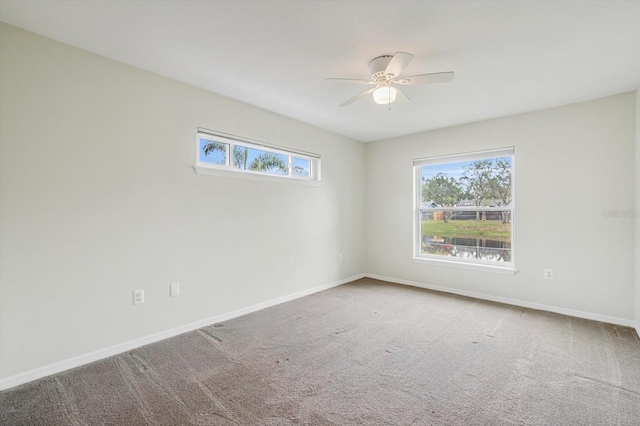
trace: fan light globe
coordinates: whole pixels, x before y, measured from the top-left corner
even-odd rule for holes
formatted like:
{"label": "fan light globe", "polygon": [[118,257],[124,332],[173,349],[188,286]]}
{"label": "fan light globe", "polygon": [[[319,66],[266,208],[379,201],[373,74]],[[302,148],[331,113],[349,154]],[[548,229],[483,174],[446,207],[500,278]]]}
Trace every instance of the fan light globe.
{"label": "fan light globe", "polygon": [[377,89],[373,92],[373,96],[375,104],[385,105],[393,103],[396,99],[397,91],[396,89],[390,86],[382,86]]}

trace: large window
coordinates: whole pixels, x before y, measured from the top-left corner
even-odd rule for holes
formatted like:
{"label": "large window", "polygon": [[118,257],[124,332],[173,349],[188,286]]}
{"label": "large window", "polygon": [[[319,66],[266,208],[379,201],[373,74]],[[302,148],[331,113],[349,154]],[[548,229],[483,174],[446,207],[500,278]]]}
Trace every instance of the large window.
{"label": "large window", "polygon": [[418,159],[414,160],[415,188],[415,229],[414,258],[419,261],[447,262],[452,265],[474,267],[511,273],[515,272],[514,263],[513,226],[514,222],[514,148],[496,150]]}
{"label": "large window", "polygon": [[227,172],[238,172],[245,173],[245,176],[274,176],[294,179],[299,181],[320,182],[320,155],[278,147],[242,138],[230,136],[208,131],[199,130],[197,134],[197,149],[196,171],[205,173],[218,171]]}

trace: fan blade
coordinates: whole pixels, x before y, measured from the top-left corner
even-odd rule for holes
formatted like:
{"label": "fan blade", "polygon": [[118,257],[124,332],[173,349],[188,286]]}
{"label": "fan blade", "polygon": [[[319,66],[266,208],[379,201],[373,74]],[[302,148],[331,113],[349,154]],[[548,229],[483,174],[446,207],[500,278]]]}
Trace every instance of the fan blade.
{"label": "fan blade", "polygon": [[361,93],[355,96],[344,102],[340,105],[342,107],[347,106],[364,97],[372,93],[376,90],[377,86],[376,86]]}
{"label": "fan blade", "polygon": [[354,83],[370,85],[373,84],[377,84],[373,81],[369,80],[358,79],[344,78],[328,78],[324,80],[327,81],[334,81],[343,82]]}
{"label": "fan blade", "polygon": [[444,83],[452,81],[455,75],[455,72],[440,72],[438,73],[434,73],[424,74],[409,76],[398,79],[395,83],[402,85],[415,85],[433,83]]}
{"label": "fan blade", "polygon": [[405,103],[410,101],[410,98],[406,95],[407,94],[398,87],[394,87],[397,91],[396,98],[396,102],[399,103]]}
{"label": "fan blade", "polygon": [[402,52],[396,52],[396,53],[391,60],[387,66],[385,70],[385,75],[389,74],[395,77],[399,76],[407,65],[412,61],[414,55],[408,53]]}

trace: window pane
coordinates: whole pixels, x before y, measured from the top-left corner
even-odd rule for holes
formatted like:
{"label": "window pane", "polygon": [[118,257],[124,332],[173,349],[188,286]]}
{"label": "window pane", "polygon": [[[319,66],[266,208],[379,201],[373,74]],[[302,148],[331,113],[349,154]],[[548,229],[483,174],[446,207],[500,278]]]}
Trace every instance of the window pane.
{"label": "window pane", "polygon": [[288,157],[287,155],[241,146],[235,145],[233,154],[234,166],[236,169],[256,171],[267,174],[284,175],[288,175]]}
{"label": "window pane", "polygon": [[309,177],[311,168],[311,160],[295,157],[293,157],[293,174],[296,176],[300,176]]}
{"label": "window pane", "polygon": [[457,211],[453,210],[431,211],[421,210],[421,254],[436,255],[447,257],[502,262],[511,262],[511,211]]}
{"label": "window pane", "polygon": [[223,165],[227,164],[226,156],[228,151],[228,146],[230,145],[224,143],[210,140],[204,138],[200,138],[199,143],[199,161],[201,162],[213,164],[219,164]]}
{"label": "window pane", "polygon": [[417,166],[417,178],[420,190],[418,202],[420,230],[419,245],[416,249],[419,255],[461,259],[472,261],[513,263],[512,248],[512,156],[488,158],[468,156],[463,162],[454,157],[448,163],[446,158],[440,163],[430,162]]}
{"label": "window pane", "polygon": [[301,152],[295,153],[285,148],[259,143],[253,143],[248,140],[240,140],[225,134],[210,133],[198,130],[196,141],[196,162],[195,169],[198,174],[206,174],[223,175],[230,172],[234,175],[248,177],[246,172],[263,175],[269,180],[282,180],[279,178],[294,179],[300,182],[319,183],[320,156],[312,153],[306,154]]}

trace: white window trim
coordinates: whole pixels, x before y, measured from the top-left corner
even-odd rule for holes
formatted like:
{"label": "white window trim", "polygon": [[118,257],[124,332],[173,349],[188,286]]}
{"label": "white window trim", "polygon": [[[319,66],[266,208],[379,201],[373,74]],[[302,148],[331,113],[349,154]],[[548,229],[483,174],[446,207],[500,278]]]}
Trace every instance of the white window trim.
{"label": "white window trim", "polygon": [[272,175],[250,171],[234,169],[227,169],[215,167],[201,167],[196,165],[194,168],[195,172],[200,175],[205,175],[225,177],[254,180],[261,180],[281,183],[298,184],[313,186],[320,186],[323,184],[320,181],[308,179],[304,179],[286,176]]}
{"label": "white window trim", "polygon": [[519,271],[513,266],[497,266],[493,264],[475,263],[455,260],[427,258],[425,257],[414,257],[412,259],[414,263],[428,264],[438,266],[450,267],[487,272],[491,272],[508,275],[513,275]]}
{"label": "white window trim", "polygon": [[[198,128],[196,135],[196,158],[194,168],[197,174],[221,176],[239,178],[264,180],[278,182],[296,183],[317,186],[321,185],[321,155],[303,151],[286,148],[220,132],[202,128]],[[233,166],[232,155],[235,146],[245,147],[287,156],[288,162],[288,175],[271,174],[242,169],[238,169]],[[200,141],[202,137],[227,145],[225,160],[225,164],[215,164],[200,161]],[[310,168],[309,177],[294,175],[293,157],[309,160]]]}
{"label": "white window trim", "polygon": [[[416,263],[428,264],[443,266],[513,275],[517,272],[515,265],[516,256],[515,251],[515,225],[516,221],[515,208],[515,188],[516,184],[515,161],[515,147],[497,149],[416,159],[413,160],[414,177],[413,182],[413,203],[414,225],[413,230],[414,246],[412,260]],[[512,161],[511,172],[511,188],[512,194],[510,208],[498,207],[456,207],[455,211],[498,211],[511,210],[511,262],[501,262],[474,260],[459,258],[447,258],[442,256],[425,254],[421,254],[421,239],[422,235],[421,228],[421,211],[436,211],[452,210],[448,208],[421,208],[421,166],[432,164],[440,164],[482,159],[487,158],[505,157],[510,156]]]}

